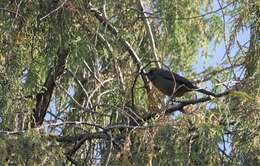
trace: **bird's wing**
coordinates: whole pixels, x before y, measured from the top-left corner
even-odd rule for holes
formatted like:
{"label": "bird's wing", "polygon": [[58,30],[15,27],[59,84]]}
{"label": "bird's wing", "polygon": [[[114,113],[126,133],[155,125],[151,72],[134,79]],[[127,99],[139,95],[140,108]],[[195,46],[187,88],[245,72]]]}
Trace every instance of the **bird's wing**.
{"label": "bird's wing", "polygon": [[167,71],[169,70],[165,70],[162,72],[160,72],[160,75],[165,79],[172,80],[170,81],[175,81],[179,84],[181,85],[183,84],[189,88],[194,88],[192,89],[198,88],[191,83],[193,82],[191,82],[187,79],[173,72]]}
{"label": "bird's wing", "polygon": [[176,80],[176,82],[180,83],[178,84],[183,84],[189,88],[193,88],[196,89],[197,87],[193,85],[194,84],[187,79],[175,73],[174,72],[174,76]]}
{"label": "bird's wing", "polygon": [[173,73],[169,72],[171,71],[165,70],[159,70],[158,73],[161,77],[167,80],[169,80],[173,81],[174,80],[173,76],[174,77]]}

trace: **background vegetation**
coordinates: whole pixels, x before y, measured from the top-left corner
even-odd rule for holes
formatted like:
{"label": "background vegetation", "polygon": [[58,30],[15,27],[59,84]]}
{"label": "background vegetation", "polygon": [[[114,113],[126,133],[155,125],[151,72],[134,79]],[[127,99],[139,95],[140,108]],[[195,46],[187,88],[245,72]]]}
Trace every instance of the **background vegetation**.
{"label": "background vegetation", "polygon": [[[259,165],[259,132],[260,85],[259,44],[260,25],[259,21],[260,3],[255,0],[214,1],[210,0],[119,0],[115,1],[103,0],[77,0],[0,0],[0,145],[0,165],[200,165]],[[148,83],[148,79],[139,74],[141,68],[152,61],[157,61],[148,67],[166,64],[172,70],[192,80],[200,86],[220,94],[221,97],[212,99],[192,92],[184,96],[186,104],[178,115],[172,115],[178,110],[175,106],[166,104],[164,96]],[[214,60],[221,59],[221,61],[212,66],[206,64],[204,72],[197,72],[196,67],[203,59]],[[220,43],[224,44],[223,54],[216,55],[209,51]],[[246,32],[250,32],[249,40],[242,44],[238,39],[239,35],[245,37]]]}

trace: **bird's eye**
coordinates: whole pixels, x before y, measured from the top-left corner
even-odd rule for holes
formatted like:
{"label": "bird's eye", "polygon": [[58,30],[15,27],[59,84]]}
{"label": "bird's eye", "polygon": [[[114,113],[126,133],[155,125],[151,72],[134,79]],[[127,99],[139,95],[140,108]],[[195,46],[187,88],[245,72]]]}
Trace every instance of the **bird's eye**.
{"label": "bird's eye", "polygon": [[154,73],[154,70],[150,70],[149,73],[152,74]]}

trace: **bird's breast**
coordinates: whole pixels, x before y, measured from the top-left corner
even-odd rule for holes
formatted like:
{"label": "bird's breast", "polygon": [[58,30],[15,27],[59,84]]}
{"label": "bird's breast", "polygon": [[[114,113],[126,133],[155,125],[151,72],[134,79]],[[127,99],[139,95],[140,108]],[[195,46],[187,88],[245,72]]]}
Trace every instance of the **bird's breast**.
{"label": "bird's breast", "polygon": [[152,80],[153,85],[159,90],[166,95],[171,96],[173,93],[174,88],[176,84],[175,83],[174,81],[163,79],[156,79]]}

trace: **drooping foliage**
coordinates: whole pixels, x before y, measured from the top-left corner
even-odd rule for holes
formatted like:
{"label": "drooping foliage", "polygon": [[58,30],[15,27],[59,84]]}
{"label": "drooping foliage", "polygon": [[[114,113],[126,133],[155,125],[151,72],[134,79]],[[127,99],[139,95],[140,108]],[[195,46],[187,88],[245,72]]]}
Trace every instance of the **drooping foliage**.
{"label": "drooping foliage", "polygon": [[[259,40],[260,29],[259,16],[260,5],[257,1],[249,0],[245,1],[161,0],[148,1],[144,0],[93,1],[75,0],[19,0],[12,1],[0,0],[0,139],[0,164],[33,165],[39,164],[48,165],[213,165],[259,165],[259,126],[260,91]],[[156,66],[156,63],[165,64],[169,69],[189,78],[200,86],[219,94],[228,90],[230,95],[222,95],[218,98],[208,99],[203,102],[197,101],[202,95],[196,95],[194,91],[183,98],[196,101],[187,105],[176,115],[177,110],[173,110],[166,98],[155,88],[151,86],[140,71],[144,67]],[[215,54],[214,49],[223,49],[220,54]],[[201,66],[204,61],[214,65]],[[248,38],[247,42],[241,42],[240,38]],[[203,73],[196,68],[204,68]],[[154,62],[157,58],[160,62]]]}

